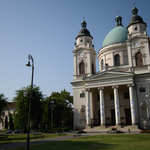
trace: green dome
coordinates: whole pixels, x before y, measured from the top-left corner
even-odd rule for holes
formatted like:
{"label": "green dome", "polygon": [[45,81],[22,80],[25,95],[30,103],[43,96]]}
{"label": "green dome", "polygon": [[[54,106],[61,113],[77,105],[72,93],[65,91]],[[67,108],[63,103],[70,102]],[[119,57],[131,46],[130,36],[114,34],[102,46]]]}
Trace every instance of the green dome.
{"label": "green dome", "polygon": [[127,36],[128,32],[127,28],[123,26],[117,26],[109,32],[105,38],[103,42],[102,48],[103,47],[113,44],[117,43],[124,42],[127,40]]}
{"label": "green dome", "polygon": [[115,19],[116,23],[116,27],[109,32],[105,38],[103,42],[102,48],[109,45],[117,43],[124,42],[127,40],[127,36],[128,32],[127,28],[122,25],[122,17],[118,15]]}

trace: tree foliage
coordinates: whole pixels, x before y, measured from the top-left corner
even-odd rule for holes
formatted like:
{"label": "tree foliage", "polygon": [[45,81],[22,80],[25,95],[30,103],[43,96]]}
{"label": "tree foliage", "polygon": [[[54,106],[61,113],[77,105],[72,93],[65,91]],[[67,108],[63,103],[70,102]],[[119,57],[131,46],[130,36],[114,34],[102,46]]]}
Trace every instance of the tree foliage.
{"label": "tree foliage", "polygon": [[[69,95],[71,94],[65,90],[64,90],[59,93],[60,92],[52,92],[51,96],[46,98],[44,102],[44,110],[43,123],[48,125],[47,126],[50,130],[51,118],[51,113],[52,113],[51,109],[53,109],[53,127],[56,128],[62,128],[62,124],[65,127],[72,128],[73,124],[73,113],[72,109],[73,103],[73,97]],[[53,107],[50,106],[52,105],[51,100],[53,103]]]}
{"label": "tree foliage", "polygon": [[1,122],[4,116],[4,110],[7,106],[7,102],[8,104],[7,100],[8,99],[4,97],[4,94],[0,94],[0,120]]}
{"label": "tree foliage", "polygon": [[13,116],[10,112],[9,114],[9,129],[13,130],[14,128]]}
{"label": "tree foliage", "polygon": [[[16,93],[16,97],[14,99],[15,102],[17,102],[17,109],[15,115],[14,122],[15,128],[20,128],[24,130],[25,133],[27,130],[26,126],[28,121],[29,109],[30,94],[30,86],[27,87],[20,89],[22,90],[17,90]],[[41,92],[39,87],[34,86],[32,90],[31,101],[31,111],[30,118],[32,127],[33,127],[38,130],[38,125],[40,122],[42,118],[42,110],[43,112],[42,105],[42,99],[43,97],[42,92]],[[24,97],[24,93],[26,90],[28,94],[25,96]]]}
{"label": "tree foliage", "polygon": [[8,129],[8,118],[6,114],[5,119],[5,129]]}
{"label": "tree foliage", "polygon": [[[30,121],[31,129],[38,130],[39,128],[45,130],[45,129],[49,130],[53,127],[54,128],[61,128],[63,122],[63,126],[68,128],[72,128],[73,124],[73,112],[72,108],[73,104],[73,97],[69,95],[71,94],[65,90],[61,91],[60,93],[58,92],[52,92],[52,94],[48,97],[43,98],[42,92],[40,91],[39,87],[34,86],[32,91],[31,108],[31,112]],[[14,99],[15,102],[17,102],[17,109],[15,114],[14,115],[14,124],[15,128],[18,128],[23,129],[24,132],[28,131],[27,130],[28,115],[29,111],[29,106],[30,94],[27,94],[26,98],[24,95],[24,91],[27,91],[27,93],[30,93],[30,86],[26,87],[16,91],[16,96]],[[53,120],[53,124],[51,127],[51,120]],[[53,108],[51,104],[51,103],[53,100]]]}

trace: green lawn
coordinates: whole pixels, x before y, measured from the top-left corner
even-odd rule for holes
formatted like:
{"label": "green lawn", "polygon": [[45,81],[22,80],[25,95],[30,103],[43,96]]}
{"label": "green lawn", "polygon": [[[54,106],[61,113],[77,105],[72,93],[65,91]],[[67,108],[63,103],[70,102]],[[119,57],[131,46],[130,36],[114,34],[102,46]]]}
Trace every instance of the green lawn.
{"label": "green lawn", "polygon": [[[31,146],[30,150],[50,150],[48,149],[57,150],[63,149],[66,150],[102,150],[106,149],[125,150],[149,150],[150,148],[150,134],[106,134],[108,135],[103,135],[91,136],[74,139],[64,141],[56,142],[52,142],[47,144],[43,144],[39,145]],[[27,148],[19,148],[17,149],[11,149],[14,150],[24,150]]]}

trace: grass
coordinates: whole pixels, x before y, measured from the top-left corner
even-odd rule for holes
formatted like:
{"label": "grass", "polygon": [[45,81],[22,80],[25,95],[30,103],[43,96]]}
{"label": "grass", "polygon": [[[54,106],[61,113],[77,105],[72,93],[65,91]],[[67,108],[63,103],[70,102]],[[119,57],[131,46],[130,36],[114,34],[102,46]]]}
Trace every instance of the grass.
{"label": "grass", "polygon": [[[30,147],[30,150],[50,150],[48,149],[58,150],[62,149],[69,150],[102,150],[106,149],[111,150],[109,149],[122,150],[149,150],[150,148],[150,134],[110,134],[106,135],[101,135],[91,136],[80,138],[62,141],[57,142],[53,142],[44,144],[36,145]],[[13,150],[24,150],[27,148],[18,148],[16,149],[10,149]]]}

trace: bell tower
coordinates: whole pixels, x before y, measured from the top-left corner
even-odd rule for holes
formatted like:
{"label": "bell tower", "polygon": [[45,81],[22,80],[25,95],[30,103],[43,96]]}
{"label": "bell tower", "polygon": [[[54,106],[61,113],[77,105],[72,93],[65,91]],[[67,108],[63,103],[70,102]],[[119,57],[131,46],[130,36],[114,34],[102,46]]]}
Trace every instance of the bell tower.
{"label": "bell tower", "polygon": [[129,22],[128,29],[128,37],[127,44],[128,54],[129,66],[132,67],[134,66],[135,67],[137,66],[138,67],[150,64],[149,55],[149,37],[147,35],[146,29],[147,25],[146,24],[143,20],[138,14],[138,9],[134,6],[132,9],[132,13],[133,15]]}
{"label": "bell tower", "polygon": [[92,41],[93,37],[91,36],[89,30],[85,28],[87,24],[85,20],[83,20],[81,24],[82,28],[79,32],[77,37],[76,38],[75,46],[74,49],[73,53],[74,61],[74,77],[73,79],[74,81],[81,80],[86,77],[91,76],[91,75],[96,73],[96,57],[95,59],[96,53],[94,49],[94,44],[93,46]]}

